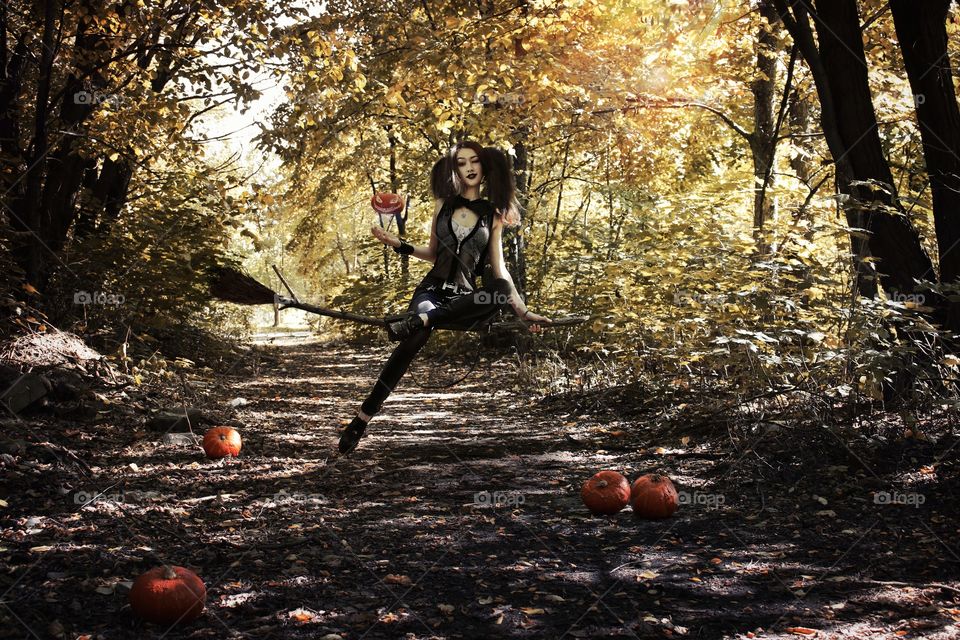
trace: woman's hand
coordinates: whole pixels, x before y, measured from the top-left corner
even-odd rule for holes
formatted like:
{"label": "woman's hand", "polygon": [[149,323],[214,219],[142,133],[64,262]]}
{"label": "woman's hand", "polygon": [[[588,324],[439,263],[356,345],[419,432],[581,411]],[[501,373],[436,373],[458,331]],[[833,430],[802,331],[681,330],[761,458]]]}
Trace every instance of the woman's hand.
{"label": "woman's hand", "polygon": [[524,321],[528,323],[528,330],[533,333],[537,333],[542,330],[541,323],[550,324],[554,321],[546,317],[528,310],[528,312],[522,317]]}
{"label": "woman's hand", "polygon": [[386,245],[392,247],[399,247],[401,243],[400,239],[386,232],[381,228],[372,224],[371,229],[372,234],[379,240]]}

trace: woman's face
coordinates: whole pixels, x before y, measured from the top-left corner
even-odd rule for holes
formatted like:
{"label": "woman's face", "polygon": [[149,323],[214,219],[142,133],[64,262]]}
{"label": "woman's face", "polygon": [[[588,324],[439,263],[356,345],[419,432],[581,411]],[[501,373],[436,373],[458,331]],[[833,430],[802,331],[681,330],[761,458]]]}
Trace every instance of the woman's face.
{"label": "woman's face", "polygon": [[466,188],[477,186],[481,183],[483,176],[482,166],[477,152],[470,148],[463,148],[458,151],[457,156],[457,170],[460,178]]}

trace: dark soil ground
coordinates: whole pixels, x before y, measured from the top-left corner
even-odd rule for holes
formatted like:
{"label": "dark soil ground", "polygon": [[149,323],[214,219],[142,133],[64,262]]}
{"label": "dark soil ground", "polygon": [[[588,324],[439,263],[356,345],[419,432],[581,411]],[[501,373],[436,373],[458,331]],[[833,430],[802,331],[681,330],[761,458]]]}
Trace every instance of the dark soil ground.
{"label": "dark soil ground", "polygon": [[[786,420],[722,426],[663,421],[664,402],[612,391],[539,398],[515,386],[518,379],[509,358],[487,363],[461,383],[448,389],[424,389],[405,378],[350,458],[336,457],[337,430],[355,411],[389,352],[390,344],[366,350],[317,342],[281,345],[273,358],[220,375],[189,379],[194,399],[240,430],[245,440],[239,459],[207,460],[198,446],[163,444],[160,434],[145,430],[143,412],[122,404],[94,424],[49,417],[4,421],[4,435],[27,443],[3,458],[1,638],[371,638],[960,638],[960,527],[958,523],[956,426],[943,421],[928,426],[939,438],[880,439],[862,425],[844,430]],[[581,483],[601,468],[619,470],[630,479],[654,470],[672,477],[685,501],[673,518],[662,521],[638,521],[629,507],[614,517],[591,517],[579,499]],[[168,629],[135,620],[126,601],[131,580],[161,562],[191,567],[209,589],[205,613],[193,623]],[[249,402],[231,409],[235,397]]]}

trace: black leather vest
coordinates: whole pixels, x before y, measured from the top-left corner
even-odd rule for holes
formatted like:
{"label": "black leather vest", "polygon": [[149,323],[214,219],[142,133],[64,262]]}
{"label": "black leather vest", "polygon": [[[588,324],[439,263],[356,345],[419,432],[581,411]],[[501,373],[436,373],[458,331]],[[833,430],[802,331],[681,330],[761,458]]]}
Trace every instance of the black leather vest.
{"label": "black leather vest", "polygon": [[494,213],[493,205],[484,199],[471,201],[477,211],[479,218],[476,224],[462,242],[457,239],[452,227],[453,210],[450,198],[444,204],[437,218],[437,228],[438,248],[436,260],[433,267],[428,273],[426,277],[455,283],[463,289],[476,290],[475,281],[480,259],[487,247],[491,234],[492,217]]}

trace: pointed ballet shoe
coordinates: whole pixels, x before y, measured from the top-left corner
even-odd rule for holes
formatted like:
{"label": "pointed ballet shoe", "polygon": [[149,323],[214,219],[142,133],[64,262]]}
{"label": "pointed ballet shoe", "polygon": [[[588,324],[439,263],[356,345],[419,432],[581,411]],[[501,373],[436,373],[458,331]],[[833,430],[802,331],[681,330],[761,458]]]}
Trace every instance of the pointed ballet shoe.
{"label": "pointed ballet shoe", "polygon": [[424,328],[424,324],[418,313],[413,313],[400,320],[387,323],[387,332],[391,340],[402,340],[412,335],[418,330]]}
{"label": "pointed ballet shoe", "polygon": [[367,425],[359,417],[355,417],[351,423],[343,429],[339,442],[338,449],[341,455],[345,455],[350,453],[355,449],[364,433]]}

